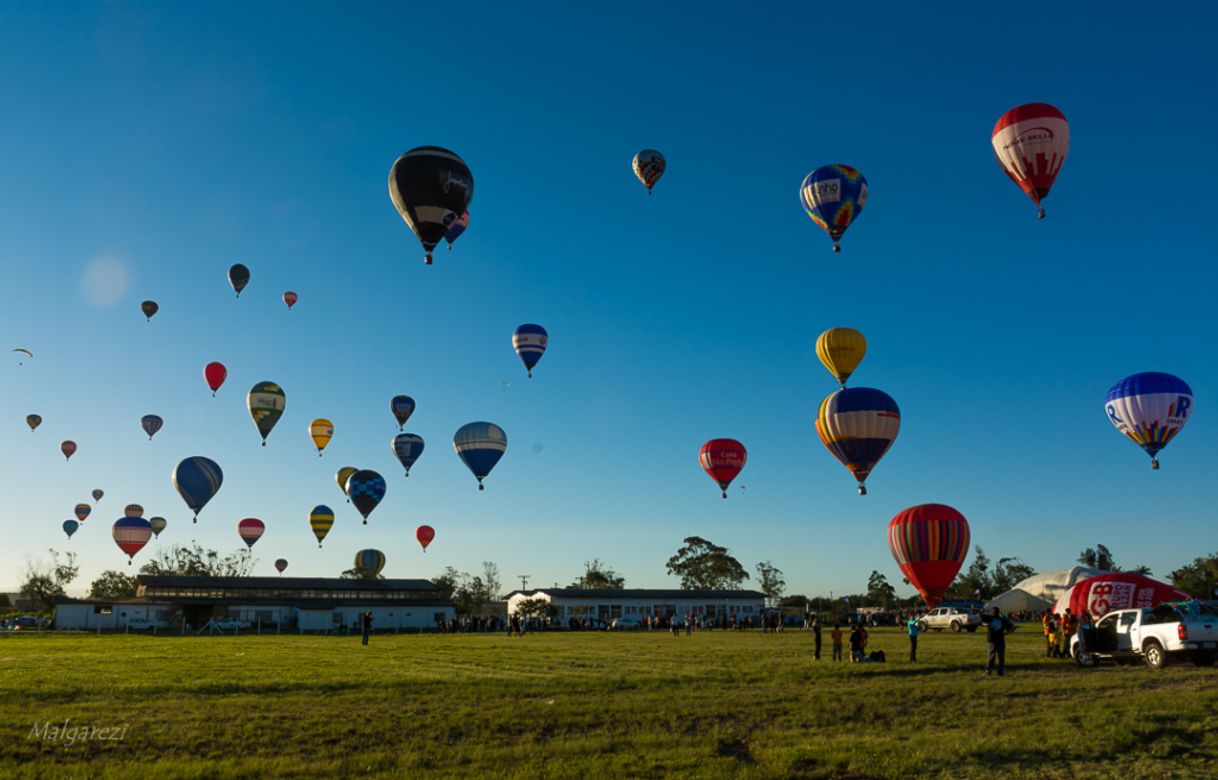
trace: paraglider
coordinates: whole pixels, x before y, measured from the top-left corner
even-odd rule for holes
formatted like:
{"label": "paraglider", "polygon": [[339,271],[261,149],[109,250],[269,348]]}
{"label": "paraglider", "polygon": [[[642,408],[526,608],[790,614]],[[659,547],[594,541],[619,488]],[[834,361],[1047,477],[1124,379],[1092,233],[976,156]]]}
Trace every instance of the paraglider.
{"label": "paraglider", "polygon": [[262,446],[266,447],[266,439],[282,415],[286,407],[286,399],[284,391],[278,384],[267,381],[256,383],[247,394],[247,405],[249,413],[257,428],[262,438]]}
{"label": "paraglider", "polygon": [[141,311],[146,317],[147,321],[150,321],[152,317],[159,311],[159,305],[154,301],[150,300],[146,300],[141,303]]}
{"label": "paraglider", "polygon": [[532,377],[531,370],[539,361],[548,346],[548,334],[544,327],[534,324],[523,324],[516,328],[513,334],[512,341],[514,349],[526,368],[528,378]]}
{"label": "paraglider", "polygon": [[79,522],[83,523],[91,513],[91,507],[85,503],[79,503],[74,506],[74,514]]}
{"label": "paraglider", "polygon": [[1066,158],[1069,147],[1069,126],[1063,113],[1052,105],[1041,103],[1030,103],[1012,109],[1001,116],[993,129],[991,141],[996,158],[1001,168],[1037,206],[1039,219],[1046,217],[1042,201],[1048,194]]}
{"label": "paraglider", "polygon": [[281,558],[275,561],[274,565],[279,574],[281,574],[285,571],[288,566],[288,560]]}
{"label": "paraglider", "polygon": [[970,535],[968,522],[957,510],[943,504],[923,504],[903,510],[890,521],[887,532],[889,549],[904,576],[922,595],[928,608],[936,607],[958,572],[969,549]]}
{"label": "paraglider", "polygon": [[666,161],[664,157],[659,151],[652,149],[645,149],[636,153],[632,161],[632,169],[635,175],[647,188],[648,194],[652,195],[652,189],[666,170]]}
{"label": "paraglider", "polygon": [[461,427],[454,436],[454,450],[477,479],[479,490],[484,490],[483,480],[490,472],[505,453],[507,444],[506,434],[500,426],[489,422],[472,422]]}
{"label": "paraglider", "polygon": [[348,477],[346,484],[346,492],[351,502],[363,517],[363,524],[367,524],[368,517],[385,496],[387,485],[383,477],[373,470],[362,469],[355,472]]}
{"label": "paraglider", "polygon": [[71,440],[66,440],[61,443],[61,453],[65,456],[65,460],[69,460],[76,451],[77,449],[77,444]]}
{"label": "paraglider", "polygon": [[156,516],[149,519],[149,523],[155,537],[159,538],[159,534],[167,527],[167,521],[164,517]]}
{"label": "paraglider", "polygon": [[116,521],[112,528],[112,537],[119,548],[129,556],[129,566],[134,555],[144,547],[152,535],[152,530],[148,520],[142,517],[123,517]]}
{"label": "paraglider", "polygon": [[31,432],[34,432],[40,425],[43,419],[39,414],[31,414],[26,417],[27,424]]}
{"label": "paraglider", "polygon": [[422,547],[424,552],[435,537],[435,531],[430,525],[420,525],[416,530],[416,538]]}
{"label": "paraglider", "polygon": [[847,388],[833,392],[822,401],[816,422],[818,436],[824,445],[858,480],[858,494],[866,495],[865,481],[875,466],[888,450],[899,433],[900,415],[896,402],[884,392],[871,388]]}
{"label": "paraglider", "polygon": [[862,333],[850,327],[839,327],[826,330],[818,338],[816,344],[816,354],[827,370],[834,376],[843,388],[851,375],[858,367],[866,353],[867,343]]}
{"label": "paraglider", "polygon": [[365,549],[357,552],[354,561],[354,567],[365,579],[375,579],[383,568],[386,560],[384,553],[375,549]]}
{"label": "paraglider", "polygon": [[[30,350],[23,348],[15,348],[11,351],[14,353],[18,353],[23,354],[31,358],[35,355]],[[23,363],[19,358],[19,365],[23,365]]]}
{"label": "paraglider", "polygon": [[463,213],[461,217],[455,221],[444,238],[448,244],[448,250],[451,251],[453,243],[467,229],[470,217],[468,210]]}
{"label": "paraglider", "polygon": [[332,438],[334,430],[332,422],[329,419],[319,418],[310,423],[309,430],[310,435],[317,449],[319,457],[322,457],[322,452]]}
{"label": "paraglider", "polygon": [[205,365],[204,372],[205,381],[215,397],[217,391],[224,382],[227,376],[227,369],[221,362],[212,362]]}
{"label": "paraglider", "polygon": [[409,419],[413,413],[416,407],[414,399],[407,395],[399,395],[392,398],[390,406],[391,411],[398,423],[400,431],[404,429],[404,425]]}
{"label": "paraglider", "polygon": [[250,280],[250,270],[244,265],[239,263],[231,266],[228,272],[228,279],[231,286],[234,289],[237,299]]}
{"label": "paraglider", "polygon": [[1193,408],[1193,394],[1188,384],[1174,375],[1157,372],[1145,372],[1126,377],[1114,385],[1108,392],[1105,409],[1110,422],[1123,434],[1140,446],[1150,456],[1153,471],[1159,468],[1157,455],[1179,432],[1188,420]]}
{"label": "paraglider", "polygon": [[309,521],[313,532],[319,543],[319,548],[322,548],[322,542],[333,525],[335,517],[334,512],[328,506],[322,505],[317,505],[311,511],[309,517]]}
{"label": "paraglider", "polygon": [[736,440],[728,438],[711,439],[703,444],[699,451],[699,462],[708,475],[721,487],[722,498],[727,499],[727,488],[747,463],[747,453],[743,444]]}
{"label": "paraglider", "polygon": [[[341,491],[343,492],[344,496],[347,496],[347,479],[359,469],[347,466],[339,469],[336,473],[336,480]],[[348,504],[350,501],[349,496],[348,498]]]}
{"label": "paraglider", "polygon": [[142,517],[144,514],[144,507],[136,503],[130,503],[124,509],[124,515],[128,517]]}
{"label": "paraglider", "polygon": [[847,165],[834,164],[817,168],[806,176],[800,187],[800,200],[809,217],[819,226],[827,232],[833,241],[833,252],[840,252],[840,241],[844,233],[861,212],[868,198],[868,183],[859,170]]}
{"label": "paraglider", "polygon": [[423,452],[425,444],[424,440],[419,435],[408,433],[396,435],[391,441],[391,447],[395,455],[405,470],[405,476],[409,477],[410,468],[417,460]]}
{"label": "paraglider", "polygon": [[100,501],[104,495],[104,491],[100,489],[95,489],[90,493],[95,501]]}
{"label": "paraglider", "polygon": [[284,302],[290,311],[298,300],[299,296],[294,291],[285,291],[282,296]]}
{"label": "paraglider", "polygon": [[188,507],[194,514],[193,522],[197,523],[197,515],[209,501],[216,495],[223,483],[223,472],[217,463],[203,456],[194,456],[182,460],[173,471],[172,480],[174,486]]}
{"label": "paraglider", "polygon": [[141,426],[148,436],[150,441],[153,437],[163,426],[163,420],[159,415],[152,414],[141,417]]}
{"label": "paraglider", "polygon": [[265,533],[265,524],[260,519],[254,518],[245,518],[238,522],[237,529],[239,535],[243,541],[247,544],[247,548],[251,548],[254,544]]}
{"label": "paraglider", "polygon": [[69,539],[72,537],[79,527],[79,523],[75,520],[70,519],[63,522],[62,527],[64,531]]}
{"label": "paraglider", "polygon": [[391,169],[388,183],[390,197],[399,214],[421,243],[425,251],[425,263],[431,265],[433,250],[467,210],[473,194],[474,183],[471,171],[461,158],[449,150],[434,146],[423,146],[412,149],[397,159]]}

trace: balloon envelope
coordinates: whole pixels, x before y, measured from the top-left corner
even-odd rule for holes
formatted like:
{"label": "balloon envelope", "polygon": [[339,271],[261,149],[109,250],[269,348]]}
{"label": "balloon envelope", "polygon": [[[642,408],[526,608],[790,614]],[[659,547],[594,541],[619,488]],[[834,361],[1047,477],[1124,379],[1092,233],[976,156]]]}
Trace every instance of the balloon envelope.
{"label": "balloon envelope", "polygon": [[32,433],[42,422],[42,416],[35,414],[31,414],[26,416],[26,422]]}
{"label": "balloon envelope", "polygon": [[664,157],[659,151],[652,149],[645,149],[637,152],[632,161],[632,169],[636,177],[646,186],[649,193],[666,170],[666,161]]}
{"label": "balloon envelope", "polygon": [[84,522],[91,513],[91,507],[85,503],[77,503],[74,508],[74,513],[78,521]]}
{"label": "balloon envelope", "polygon": [[1159,467],[1157,455],[1179,432],[1188,420],[1193,410],[1193,394],[1188,384],[1174,375],[1157,372],[1145,372],[1126,377],[1111,388],[1106,398],[1105,411],[1111,423],[1123,434],[1142,448],[1151,458],[1153,470]]}
{"label": "balloon envelope", "polygon": [[159,415],[152,414],[141,417],[141,426],[148,436],[150,440],[163,426],[163,420]]}
{"label": "balloon envelope", "polygon": [[936,606],[956,576],[969,549],[970,534],[967,520],[957,510],[943,504],[923,504],[903,510],[890,521],[888,528],[889,549],[903,574],[921,594],[930,609]]}
{"label": "balloon envelope", "polygon": [[425,443],[421,436],[410,433],[403,433],[394,437],[391,441],[391,447],[395,455],[405,470],[405,476],[409,476],[410,469],[424,451]]}
{"label": "balloon envelope", "polygon": [[410,150],[395,161],[389,175],[389,194],[394,205],[403,220],[421,242],[426,254],[425,262],[430,264],[433,250],[466,211],[472,198],[474,183],[471,171],[459,156],[443,147],[423,146]]}
{"label": "balloon envelope", "polygon": [[223,472],[217,463],[203,456],[194,456],[182,460],[175,469],[172,476],[173,485],[189,508],[193,511],[196,523],[198,513],[217,493],[223,482]]}
{"label": "balloon envelope", "polygon": [[75,442],[71,440],[66,440],[61,443],[61,451],[64,455],[66,460],[70,460],[71,456],[76,452],[77,446]]}
{"label": "balloon envelope", "polygon": [[727,488],[744,467],[747,460],[747,452],[743,444],[736,440],[728,438],[711,439],[703,444],[699,451],[699,463],[709,476],[720,486],[723,498],[727,499]]}
{"label": "balloon envelope", "polygon": [[112,528],[112,537],[119,548],[131,558],[144,547],[152,535],[152,530],[148,520],[142,517],[123,517],[116,521]]}
{"label": "balloon envelope", "polygon": [[482,482],[505,453],[507,444],[506,434],[500,426],[489,422],[473,422],[460,427],[454,437],[454,450],[477,479],[480,490],[484,489]]}
{"label": "balloon envelope", "polygon": [[227,369],[222,363],[216,362],[211,362],[206,365],[204,369],[204,374],[205,380],[208,386],[213,392],[213,397],[215,393],[224,382],[227,376]]}
{"label": "balloon envelope", "polygon": [[1193,600],[1191,595],[1170,585],[1142,575],[1123,572],[1115,572],[1096,575],[1076,583],[1059,597],[1054,607],[1054,612],[1063,613],[1068,607],[1075,616],[1087,611],[1095,618],[1119,609],[1153,607],[1163,603]]}
{"label": "balloon envelope", "polygon": [[324,505],[317,505],[311,511],[309,517],[310,526],[319,543],[319,549],[322,545],[322,542],[334,523],[335,517],[333,510]]}
{"label": "balloon envelope", "polygon": [[363,577],[369,579],[375,579],[383,568],[386,560],[384,553],[375,549],[365,549],[357,552],[355,556],[355,567]]}
{"label": "balloon envelope", "polygon": [[339,469],[336,474],[336,480],[340,489],[344,495],[347,495],[347,479],[359,469],[347,466]]}
{"label": "balloon envelope", "polygon": [[141,310],[149,322],[151,317],[155,315],[159,309],[159,305],[154,301],[150,300],[146,300],[141,303]]}
{"label": "balloon envelope", "polygon": [[992,145],[997,161],[1002,169],[1038,207],[1038,216],[1044,218],[1044,211],[1041,202],[1048,194],[1066,158],[1069,147],[1069,125],[1063,113],[1052,105],[1041,103],[1030,103],[1011,109],[999,118],[992,133]]}
{"label": "balloon envelope", "polygon": [[289,564],[287,560],[280,558],[275,561],[274,565],[277,571],[281,574],[285,571]]}
{"label": "balloon envelope", "polygon": [[387,485],[383,477],[373,470],[361,469],[350,475],[346,483],[346,492],[351,502],[364,518],[364,524],[367,524],[367,518],[385,496]]}
{"label": "balloon envelope", "polygon": [[256,384],[252,387],[247,396],[247,405],[249,413],[259,432],[264,446],[267,438],[282,415],[286,407],[286,397],[282,388],[274,382],[264,381]]}
{"label": "balloon envelope", "polygon": [[68,519],[61,525],[68,538],[70,539],[79,527],[79,523],[76,520]]}
{"label": "balloon envelope", "polygon": [[149,519],[149,523],[154,535],[159,538],[159,534],[168,526],[165,517],[155,516]]}
{"label": "balloon envelope", "polygon": [[868,198],[868,182],[857,169],[847,165],[834,164],[820,167],[808,174],[800,186],[800,200],[810,218],[830,235],[834,243],[834,252],[840,251],[840,240],[847,229],[860,214]]}
{"label": "balloon envelope", "polygon": [[421,545],[424,551],[434,539],[435,535],[435,531],[430,525],[420,525],[416,530],[416,539]]}
{"label": "balloon envelope", "polygon": [[461,236],[468,226],[470,215],[467,209],[458,220],[454,222],[445,236],[445,239],[449,245],[450,249],[457,238]]}
{"label": "balloon envelope", "polygon": [[825,447],[854,475],[858,482],[858,493],[866,495],[865,480],[878,462],[888,450],[899,433],[900,413],[895,401],[884,392],[871,388],[846,388],[831,393],[821,404],[816,422],[817,433]]}
{"label": "balloon envelope", "polygon": [[91,494],[95,501],[100,501],[104,495],[104,491],[100,489],[94,489]]}
{"label": "balloon envelope", "polygon": [[514,349],[526,368],[528,377],[531,378],[531,370],[538,362],[546,350],[548,343],[548,334],[544,327],[536,324],[522,324],[514,331],[512,340]]}
{"label": "balloon envelope", "polygon": [[414,399],[407,395],[398,395],[391,399],[390,409],[399,425],[399,430],[402,430],[405,424],[409,419],[413,413],[416,407]]}
{"label": "balloon envelope", "polygon": [[294,291],[285,291],[282,296],[285,303],[290,310],[298,300],[299,296]]}
{"label": "balloon envelope", "polygon": [[310,423],[309,430],[310,435],[318,451],[319,456],[332,438],[334,430],[333,424],[329,419],[319,418]]}
{"label": "balloon envelope", "polygon": [[136,503],[130,503],[124,509],[124,515],[128,517],[142,517],[144,514],[144,507]]}
{"label": "balloon envelope", "polygon": [[228,272],[228,280],[238,297],[250,280],[250,270],[244,265],[239,263],[231,266]]}
{"label": "balloon envelope", "polygon": [[237,531],[242,540],[246,543],[248,548],[252,548],[253,544],[265,533],[265,524],[260,519],[254,518],[245,518],[237,523]]}
{"label": "balloon envelope", "polygon": [[862,333],[852,328],[840,327],[827,330],[818,337],[816,344],[816,350],[818,357],[827,370],[836,378],[841,386],[845,387],[846,382],[861,362],[866,352],[867,343]]}

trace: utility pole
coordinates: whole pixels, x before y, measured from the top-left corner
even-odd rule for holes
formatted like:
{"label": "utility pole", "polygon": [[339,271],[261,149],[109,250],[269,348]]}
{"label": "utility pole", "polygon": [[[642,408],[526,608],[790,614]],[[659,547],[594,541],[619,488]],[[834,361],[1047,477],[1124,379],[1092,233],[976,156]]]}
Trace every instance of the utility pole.
{"label": "utility pole", "polygon": [[532,576],[527,574],[522,575],[517,575],[521,581],[521,591],[527,590],[528,579]]}

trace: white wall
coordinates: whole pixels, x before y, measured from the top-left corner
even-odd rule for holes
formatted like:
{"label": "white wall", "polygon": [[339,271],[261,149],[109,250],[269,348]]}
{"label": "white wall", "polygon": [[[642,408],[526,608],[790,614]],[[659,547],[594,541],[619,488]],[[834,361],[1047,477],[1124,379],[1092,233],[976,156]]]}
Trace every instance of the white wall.
{"label": "white wall", "polygon": [[[428,630],[436,628],[435,615],[441,613],[446,621],[455,616],[455,608],[433,606],[344,606],[321,610],[298,610],[298,628],[303,631],[327,631],[344,622],[350,631],[359,631],[363,613],[370,610],[373,614],[373,630],[416,629]],[[336,620],[334,615],[339,615],[340,619]]]}

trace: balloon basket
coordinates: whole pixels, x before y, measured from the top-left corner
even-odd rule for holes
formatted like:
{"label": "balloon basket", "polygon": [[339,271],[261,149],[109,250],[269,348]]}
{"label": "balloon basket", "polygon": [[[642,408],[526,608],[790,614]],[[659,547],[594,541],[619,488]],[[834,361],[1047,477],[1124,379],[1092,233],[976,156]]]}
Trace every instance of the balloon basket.
{"label": "balloon basket", "polygon": [[1152,459],[1152,470],[1159,470],[1160,466],[1159,461],[1158,463],[1157,459]]}
{"label": "balloon basket", "polygon": [[858,493],[861,497],[867,495],[867,490],[864,485],[860,484],[858,487]]}

